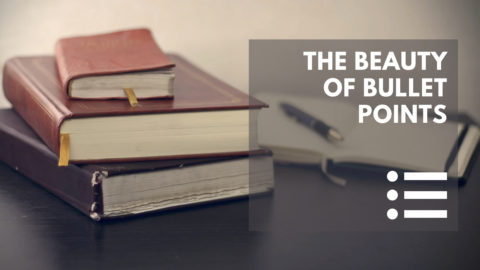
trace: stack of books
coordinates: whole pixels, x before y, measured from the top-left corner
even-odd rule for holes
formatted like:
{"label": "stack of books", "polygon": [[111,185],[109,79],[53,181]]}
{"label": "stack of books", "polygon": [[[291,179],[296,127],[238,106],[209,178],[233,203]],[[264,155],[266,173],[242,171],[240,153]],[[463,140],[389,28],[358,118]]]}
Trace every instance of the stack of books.
{"label": "stack of books", "polygon": [[[206,74],[179,55],[165,55],[146,28],[100,35],[62,39],[57,42],[54,56],[13,57],[5,63],[3,74],[3,90],[14,109],[0,110],[0,160],[38,183],[95,220],[123,216],[265,192],[273,190],[273,164],[270,152],[257,146],[255,130],[258,112],[267,105]],[[249,183],[249,177],[254,177],[256,181]],[[253,160],[256,165],[248,168]]]}

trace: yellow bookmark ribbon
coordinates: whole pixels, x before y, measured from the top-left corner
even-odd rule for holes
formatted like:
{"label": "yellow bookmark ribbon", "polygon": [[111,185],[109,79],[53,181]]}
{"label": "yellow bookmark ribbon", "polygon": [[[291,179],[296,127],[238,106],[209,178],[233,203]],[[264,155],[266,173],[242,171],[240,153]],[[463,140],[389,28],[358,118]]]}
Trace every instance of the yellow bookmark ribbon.
{"label": "yellow bookmark ribbon", "polygon": [[134,107],[138,105],[138,101],[134,92],[132,88],[123,88],[123,89],[127,96],[131,107]]}
{"label": "yellow bookmark ribbon", "polygon": [[60,134],[60,146],[59,157],[58,166],[60,167],[64,166],[68,166],[69,162],[70,154],[70,141],[69,134]]}

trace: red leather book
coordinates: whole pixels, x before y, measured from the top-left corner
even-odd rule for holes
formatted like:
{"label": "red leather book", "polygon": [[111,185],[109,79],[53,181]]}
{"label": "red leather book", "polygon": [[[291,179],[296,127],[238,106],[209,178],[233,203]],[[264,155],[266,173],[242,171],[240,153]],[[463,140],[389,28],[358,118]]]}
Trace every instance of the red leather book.
{"label": "red leather book", "polygon": [[[172,68],[174,64],[163,52],[157,45],[148,29],[135,29],[105,34],[86,36],[73,37],[60,39],[55,46],[55,52],[61,84],[64,90],[71,94],[72,83],[75,79],[102,75],[123,74],[142,71],[163,70],[167,70]],[[121,84],[129,84],[132,79],[130,76],[130,80],[119,82]],[[102,87],[106,87],[104,82],[109,78],[103,76]],[[135,85],[124,85],[130,87],[135,88]],[[82,87],[92,87],[90,82],[88,85]],[[101,91],[94,88],[93,91]],[[160,87],[158,84],[152,86]],[[146,81],[152,81],[152,77],[150,79]],[[97,98],[102,98],[102,96],[97,96]],[[148,86],[143,85],[144,88]]]}
{"label": "red leather book", "polygon": [[[270,153],[262,149],[242,156],[226,157],[194,158],[118,163],[71,165],[64,167],[57,167],[57,157],[36,135],[30,127],[11,109],[2,109],[0,115],[0,162],[4,162],[14,169],[32,180],[95,220],[132,215],[169,208],[213,201],[246,195],[250,193],[267,191],[273,188],[273,164]],[[255,174],[255,189],[249,181],[249,175]],[[252,169],[247,165],[255,159],[256,168]]]}
{"label": "red leather book", "polygon": [[[54,56],[18,57],[10,59],[6,62],[3,73],[3,84],[5,95],[15,109],[49,147],[59,156],[60,150],[61,129],[70,135],[70,160],[77,163],[97,161],[157,159],[220,155],[244,154],[254,147],[256,142],[252,139],[249,146],[248,130],[249,114],[267,105],[239,91],[207,74],[179,56],[171,55],[168,57],[176,63],[176,94],[174,99],[141,100],[137,107],[131,107],[127,102],[120,100],[75,100],[68,97],[57,74]],[[143,137],[147,141],[138,141]],[[220,130],[215,128],[221,124]],[[78,146],[74,142],[81,142]],[[101,149],[109,146],[107,150]]]}

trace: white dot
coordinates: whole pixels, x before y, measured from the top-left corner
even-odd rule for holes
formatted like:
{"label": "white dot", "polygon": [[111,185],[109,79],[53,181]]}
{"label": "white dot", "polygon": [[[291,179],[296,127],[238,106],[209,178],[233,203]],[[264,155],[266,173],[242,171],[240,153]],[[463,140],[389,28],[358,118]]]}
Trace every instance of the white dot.
{"label": "white dot", "polygon": [[391,201],[395,201],[398,197],[398,192],[396,190],[392,189],[388,191],[387,194],[387,198]]}
{"label": "white dot", "polygon": [[398,216],[398,211],[396,209],[392,208],[388,210],[387,213],[387,217],[391,220],[393,220],[397,218]]}
{"label": "white dot", "polygon": [[396,171],[389,171],[387,175],[387,179],[391,182],[395,182],[398,178],[398,175]]}

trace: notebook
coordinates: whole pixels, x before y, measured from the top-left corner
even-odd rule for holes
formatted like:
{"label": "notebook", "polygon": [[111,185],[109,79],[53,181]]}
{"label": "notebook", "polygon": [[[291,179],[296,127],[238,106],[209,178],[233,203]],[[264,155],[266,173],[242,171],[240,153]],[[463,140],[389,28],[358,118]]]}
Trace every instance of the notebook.
{"label": "notebook", "polygon": [[[324,99],[316,97],[300,97],[286,94],[268,93],[261,93],[255,96],[268,103],[270,107],[260,113],[258,120],[258,145],[269,148],[273,151],[275,160],[279,161],[306,164],[321,164],[326,161],[332,165],[351,164],[370,165],[404,170],[433,172],[447,171],[450,178],[462,178],[466,172],[468,165],[480,138],[480,129],[476,126],[457,122],[449,121],[443,124],[379,124],[373,121],[362,124],[358,124],[357,106],[347,103],[330,99]],[[299,124],[283,112],[279,106],[280,102],[287,102],[307,112],[339,130],[345,139],[339,143],[332,143],[311,130]]]}

